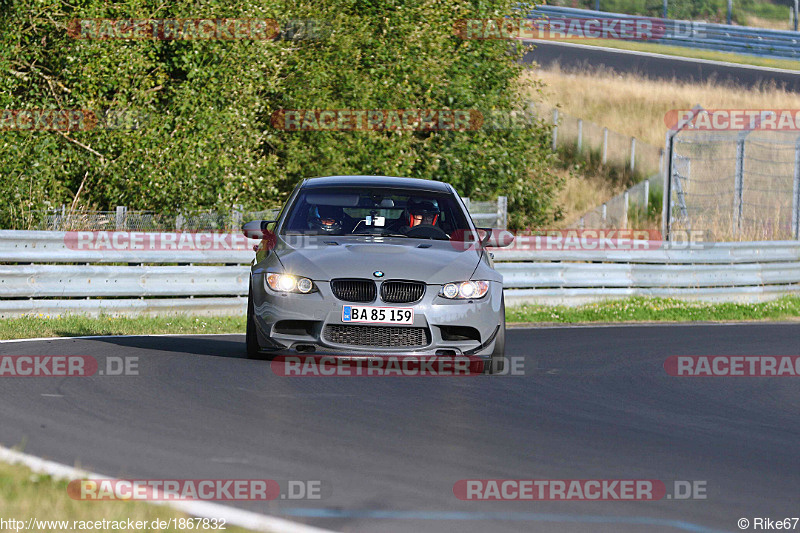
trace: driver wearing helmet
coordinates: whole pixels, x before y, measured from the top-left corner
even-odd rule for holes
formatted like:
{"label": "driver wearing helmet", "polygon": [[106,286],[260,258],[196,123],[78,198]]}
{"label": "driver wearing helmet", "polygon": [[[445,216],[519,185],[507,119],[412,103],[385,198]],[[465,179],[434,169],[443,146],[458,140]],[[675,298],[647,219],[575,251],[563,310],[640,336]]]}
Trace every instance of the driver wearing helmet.
{"label": "driver wearing helmet", "polygon": [[343,208],[339,206],[319,205],[310,207],[308,225],[310,229],[317,230],[322,233],[332,234],[341,232],[343,225],[343,219],[344,217]]}
{"label": "driver wearing helmet", "polygon": [[421,225],[425,225],[436,226],[439,217],[440,211],[438,207],[433,201],[417,199],[411,198],[408,202],[407,208],[409,224],[409,229]]}

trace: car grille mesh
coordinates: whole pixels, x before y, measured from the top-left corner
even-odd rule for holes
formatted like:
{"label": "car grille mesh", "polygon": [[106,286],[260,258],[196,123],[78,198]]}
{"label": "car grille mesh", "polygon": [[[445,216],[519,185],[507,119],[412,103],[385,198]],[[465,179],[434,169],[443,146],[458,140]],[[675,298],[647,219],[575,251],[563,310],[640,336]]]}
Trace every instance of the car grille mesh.
{"label": "car grille mesh", "polygon": [[324,330],[324,337],[330,342],[347,345],[358,346],[391,347],[414,347],[425,346],[429,344],[427,329],[422,327],[385,327],[341,325],[327,325]]}
{"label": "car grille mesh", "polygon": [[425,284],[420,282],[408,281],[387,281],[381,284],[381,297],[384,302],[393,303],[409,303],[418,301],[423,297],[425,290]]}
{"label": "car grille mesh", "polygon": [[372,280],[362,279],[335,279],[331,281],[331,289],[335,297],[342,301],[355,302],[371,302],[375,300],[377,292],[375,284]]}

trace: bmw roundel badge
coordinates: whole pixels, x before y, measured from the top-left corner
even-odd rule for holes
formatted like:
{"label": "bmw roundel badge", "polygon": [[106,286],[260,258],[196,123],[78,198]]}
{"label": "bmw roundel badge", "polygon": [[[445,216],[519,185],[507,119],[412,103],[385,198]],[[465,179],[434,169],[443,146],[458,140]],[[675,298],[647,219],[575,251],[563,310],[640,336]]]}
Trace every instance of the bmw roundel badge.
{"label": "bmw roundel badge", "polygon": [[384,276],[384,272],[380,271],[377,271],[373,272],[373,274],[374,276],[380,278]]}

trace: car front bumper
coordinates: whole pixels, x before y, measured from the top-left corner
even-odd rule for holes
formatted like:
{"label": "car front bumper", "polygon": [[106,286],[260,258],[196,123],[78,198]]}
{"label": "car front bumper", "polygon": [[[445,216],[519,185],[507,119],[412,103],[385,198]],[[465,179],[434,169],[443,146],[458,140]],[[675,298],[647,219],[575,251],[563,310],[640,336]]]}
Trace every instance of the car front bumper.
{"label": "car front bumper", "polygon": [[[409,304],[383,302],[379,297],[372,303],[356,303],[341,301],[334,296],[328,281],[314,281],[318,291],[306,294],[276,292],[264,285],[264,273],[252,273],[251,278],[255,323],[260,347],[279,351],[317,351],[336,355],[373,356],[402,354],[421,355],[466,355],[488,358],[493,351],[495,339],[502,321],[502,283],[490,282],[490,290],[483,298],[472,300],[448,300],[438,295],[441,285],[427,285],[423,298],[419,301]],[[351,327],[384,328],[415,328],[415,335],[424,330],[425,340],[423,345],[416,344],[409,346],[363,344],[359,342],[335,342],[331,330],[356,331]],[[414,308],[413,324],[403,326],[344,322],[341,317],[344,305]],[[360,330],[371,334],[375,331]]]}

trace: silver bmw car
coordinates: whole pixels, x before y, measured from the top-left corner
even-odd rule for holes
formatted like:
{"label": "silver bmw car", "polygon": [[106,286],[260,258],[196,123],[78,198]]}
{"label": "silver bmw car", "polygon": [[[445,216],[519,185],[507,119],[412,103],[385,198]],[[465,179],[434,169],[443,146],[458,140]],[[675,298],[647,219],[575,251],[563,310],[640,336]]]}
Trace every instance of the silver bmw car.
{"label": "silver bmw car", "polygon": [[511,243],[496,230],[476,228],[461,198],[450,184],[422,179],[375,176],[330,176],[303,180],[294,190],[275,221],[251,221],[242,228],[248,237],[261,239],[251,268],[247,315],[246,345],[248,358],[270,358],[280,353],[317,352],[363,356],[410,355],[452,357],[473,355],[493,364],[483,364],[488,373],[502,368],[504,359],[505,317],[502,276],[495,271],[487,245],[502,246]]}

